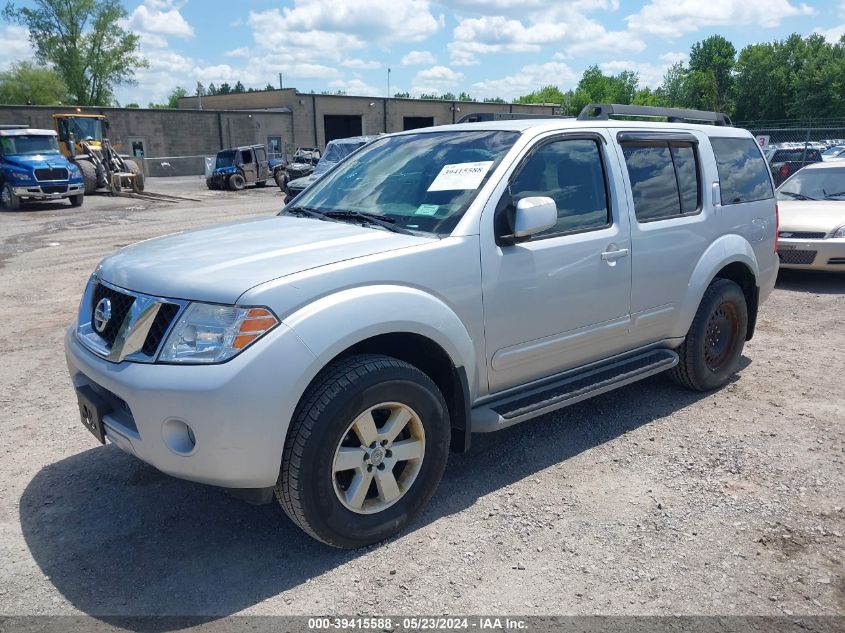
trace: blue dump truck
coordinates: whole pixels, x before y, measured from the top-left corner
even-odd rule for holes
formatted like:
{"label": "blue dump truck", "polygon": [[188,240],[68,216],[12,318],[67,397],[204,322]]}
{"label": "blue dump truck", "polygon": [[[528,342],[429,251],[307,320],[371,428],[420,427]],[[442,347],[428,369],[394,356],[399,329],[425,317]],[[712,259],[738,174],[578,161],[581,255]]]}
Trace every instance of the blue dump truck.
{"label": "blue dump truck", "polygon": [[18,210],[23,201],[68,199],[73,207],[82,206],[84,198],[84,186],[82,172],[74,163],[68,161],[60,151],[56,131],[16,126],[1,126],[0,131],[0,208],[7,210]]}

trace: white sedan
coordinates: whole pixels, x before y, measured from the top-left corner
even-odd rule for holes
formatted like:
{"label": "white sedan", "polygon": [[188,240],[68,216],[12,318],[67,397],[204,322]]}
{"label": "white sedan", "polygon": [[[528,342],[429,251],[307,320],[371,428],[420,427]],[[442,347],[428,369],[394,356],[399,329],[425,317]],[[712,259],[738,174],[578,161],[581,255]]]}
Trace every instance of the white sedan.
{"label": "white sedan", "polygon": [[845,272],[845,161],[829,161],[809,165],[797,172],[782,184],[777,191],[779,210],[779,245],[780,267],[785,268]]}

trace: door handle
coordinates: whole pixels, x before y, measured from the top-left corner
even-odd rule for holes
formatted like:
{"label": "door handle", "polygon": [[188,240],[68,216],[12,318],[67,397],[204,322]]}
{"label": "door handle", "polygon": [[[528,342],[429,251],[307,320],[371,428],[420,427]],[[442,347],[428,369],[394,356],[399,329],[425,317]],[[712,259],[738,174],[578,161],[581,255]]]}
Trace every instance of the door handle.
{"label": "door handle", "polygon": [[629,249],[625,248],[625,249],[608,250],[601,253],[601,259],[604,261],[613,262],[618,259],[629,256]]}

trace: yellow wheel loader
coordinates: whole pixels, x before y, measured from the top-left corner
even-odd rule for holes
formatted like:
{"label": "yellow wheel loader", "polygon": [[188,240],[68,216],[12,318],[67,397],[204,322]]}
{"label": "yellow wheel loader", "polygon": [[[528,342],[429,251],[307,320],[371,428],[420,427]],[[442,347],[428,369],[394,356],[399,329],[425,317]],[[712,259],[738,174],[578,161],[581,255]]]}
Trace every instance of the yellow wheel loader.
{"label": "yellow wheel loader", "polygon": [[134,160],[120,155],[110,143],[106,135],[109,128],[109,122],[107,116],[92,114],[62,113],[53,115],[54,126],[57,133],[62,153],[79,167],[83,175],[86,195],[94,192],[99,189],[107,189],[112,193],[118,193],[123,189],[129,189],[137,193],[144,191],[144,174]]}

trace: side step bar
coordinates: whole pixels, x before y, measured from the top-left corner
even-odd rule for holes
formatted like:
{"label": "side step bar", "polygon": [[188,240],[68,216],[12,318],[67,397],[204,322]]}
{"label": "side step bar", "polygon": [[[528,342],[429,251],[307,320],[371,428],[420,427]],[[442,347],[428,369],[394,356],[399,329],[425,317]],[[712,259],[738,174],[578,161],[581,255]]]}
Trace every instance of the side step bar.
{"label": "side step bar", "polygon": [[679,360],[677,353],[667,349],[656,349],[578,371],[572,372],[550,383],[508,396],[472,410],[472,432],[491,432],[578,402],[637,381],[669,369],[677,364]]}

